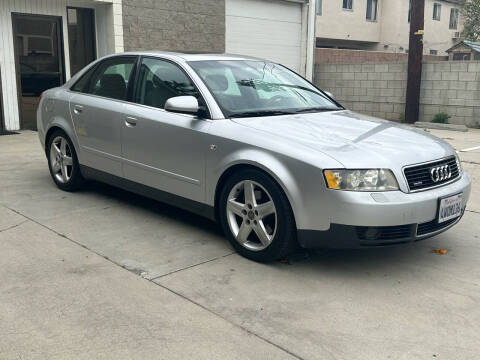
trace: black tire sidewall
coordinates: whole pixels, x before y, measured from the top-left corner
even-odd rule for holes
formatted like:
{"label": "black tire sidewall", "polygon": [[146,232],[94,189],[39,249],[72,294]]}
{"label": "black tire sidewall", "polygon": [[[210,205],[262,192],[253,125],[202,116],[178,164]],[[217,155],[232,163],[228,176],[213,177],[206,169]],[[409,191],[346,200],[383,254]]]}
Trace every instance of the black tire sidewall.
{"label": "black tire sidewall", "polygon": [[[226,181],[221,192],[219,206],[220,210],[219,217],[223,231],[236,251],[243,256],[252,260],[260,262],[270,262],[281,258],[287,255],[295,249],[297,244],[296,235],[296,228],[292,210],[288,200],[281,187],[268,175],[260,171],[249,169],[234,174]],[[228,196],[232,188],[237,184],[244,180],[252,180],[262,185],[268,191],[274,202],[277,212],[277,227],[275,236],[270,245],[265,249],[258,251],[253,251],[246,248],[237,242],[229,227],[226,208]]]}
{"label": "black tire sidewall", "polygon": [[[83,178],[81,174],[77,157],[75,149],[72,142],[65,132],[61,130],[56,130],[48,137],[47,155],[47,159],[50,173],[53,180],[57,186],[61,189],[65,191],[73,191],[79,189],[83,184]],[[52,170],[52,166],[51,162],[50,153],[53,140],[60,136],[66,140],[70,148],[72,155],[72,174],[70,180],[65,183],[63,183],[57,180]]]}

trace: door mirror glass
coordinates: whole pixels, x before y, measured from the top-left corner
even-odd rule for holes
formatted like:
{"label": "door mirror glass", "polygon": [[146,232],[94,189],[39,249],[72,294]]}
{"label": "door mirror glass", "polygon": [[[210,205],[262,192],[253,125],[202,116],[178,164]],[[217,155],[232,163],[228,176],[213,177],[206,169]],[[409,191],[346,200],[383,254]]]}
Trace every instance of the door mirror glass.
{"label": "door mirror glass", "polygon": [[199,104],[197,99],[193,96],[178,96],[170,98],[166,101],[164,109],[171,112],[183,113],[192,114],[198,114],[199,110]]}

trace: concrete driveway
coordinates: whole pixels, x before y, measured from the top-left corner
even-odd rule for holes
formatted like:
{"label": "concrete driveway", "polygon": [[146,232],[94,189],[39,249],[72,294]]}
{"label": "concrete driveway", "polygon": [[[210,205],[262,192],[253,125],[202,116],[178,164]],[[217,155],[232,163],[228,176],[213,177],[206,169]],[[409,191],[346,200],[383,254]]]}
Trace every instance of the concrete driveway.
{"label": "concrete driveway", "polygon": [[[79,193],[65,193],[56,188],[50,178],[45,157],[34,132],[24,132],[18,135],[0,137],[0,359],[348,359],[477,359],[480,352],[480,196],[476,183],[467,212],[459,225],[436,238],[415,244],[391,248],[350,251],[312,251],[296,254],[289,261],[263,265],[239,257],[222,237],[217,225],[194,215],[105,185],[93,184]],[[465,133],[430,131],[452,142],[460,150],[480,146],[480,131]],[[478,184],[480,177],[480,153],[479,149],[461,152],[464,167]],[[447,249],[445,256],[434,253],[436,248]]]}

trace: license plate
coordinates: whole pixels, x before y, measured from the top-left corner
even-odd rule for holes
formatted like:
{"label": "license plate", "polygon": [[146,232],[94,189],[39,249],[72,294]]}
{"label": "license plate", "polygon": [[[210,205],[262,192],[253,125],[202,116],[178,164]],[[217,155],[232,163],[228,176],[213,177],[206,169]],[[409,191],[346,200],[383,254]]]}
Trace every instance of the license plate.
{"label": "license plate", "polygon": [[449,220],[456,218],[460,216],[462,211],[463,195],[462,193],[456,195],[441,199],[440,201],[438,219],[438,223],[442,223]]}

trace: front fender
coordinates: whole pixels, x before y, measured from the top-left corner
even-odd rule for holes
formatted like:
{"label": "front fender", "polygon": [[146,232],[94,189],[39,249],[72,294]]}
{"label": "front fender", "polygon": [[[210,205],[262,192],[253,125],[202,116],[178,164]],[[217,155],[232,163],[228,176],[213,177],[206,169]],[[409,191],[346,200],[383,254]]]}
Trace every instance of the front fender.
{"label": "front fender", "polygon": [[[309,209],[311,205],[310,197],[319,195],[320,191],[315,194],[315,189],[320,189],[319,185],[315,179],[322,180],[322,171],[300,161],[280,154],[272,153],[262,149],[240,148],[220,158],[216,161],[207,162],[207,183],[206,200],[209,205],[214,206],[217,187],[222,176],[231,168],[238,165],[245,165],[255,167],[269,174],[281,187],[289,200],[297,226],[297,228],[306,228],[311,221],[311,215]],[[327,218],[324,226],[328,228],[329,223]],[[314,193],[309,193],[308,189],[312,189]]]}

